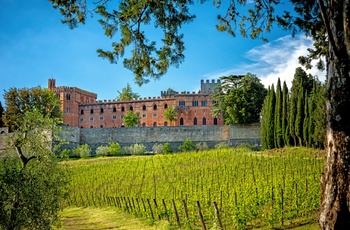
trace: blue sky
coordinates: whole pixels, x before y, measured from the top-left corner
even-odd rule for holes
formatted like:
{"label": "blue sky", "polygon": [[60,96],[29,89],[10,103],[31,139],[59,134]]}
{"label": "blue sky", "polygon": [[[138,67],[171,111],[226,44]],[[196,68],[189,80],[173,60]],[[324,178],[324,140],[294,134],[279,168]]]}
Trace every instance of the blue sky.
{"label": "blue sky", "polygon": [[[98,94],[98,100],[114,99],[126,84],[130,83],[134,92],[140,93],[141,97],[159,96],[161,91],[171,88],[177,91],[198,91],[201,79],[215,79],[232,74],[243,74],[250,72],[257,75],[266,87],[277,82],[278,76],[290,86],[294,74],[295,68],[299,66],[297,57],[306,53],[306,49],[312,45],[312,41],[301,35],[292,38],[289,33],[274,27],[273,32],[266,35],[270,42],[266,44],[259,40],[252,40],[238,36],[234,38],[228,34],[219,32],[215,29],[216,19],[219,12],[209,1],[203,5],[195,5],[192,9],[197,16],[192,23],[185,25],[182,29],[185,36],[185,61],[177,68],[172,67],[160,80],[152,80],[147,84],[140,87],[134,84],[133,76],[131,72],[123,67],[122,63],[116,65],[98,57],[96,52],[97,48],[110,49],[113,40],[106,37],[100,25],[96,22],[96,18],[88,18],[85,25],[80,25],[77,29],[71,30],[60,22],[61,16],[47,0],[0,0],[1,4],[0,13],[0,81],[1,101],[3,102],[2,94],[11,87],[20,88],[38,86],[47,87],[47,78],[56,78],[56,86],[75,86]],[[312,69],[310,73],[319,76],[320,80],[324,80],[324,74]]]}

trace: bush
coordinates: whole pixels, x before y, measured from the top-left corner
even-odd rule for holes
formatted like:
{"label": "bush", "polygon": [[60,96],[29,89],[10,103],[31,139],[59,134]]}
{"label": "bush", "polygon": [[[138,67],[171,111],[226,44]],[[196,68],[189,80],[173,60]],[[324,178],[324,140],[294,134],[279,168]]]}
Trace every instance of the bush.
{"label": "bush", "polygon": [[72,157],[73,153],[72,154],[72,150],[68,149],[64,149],[60,152],[59,156],[60,158],[67,159],[71,157]]}
{"label": "bush", "polygon": [[163,146],[162,152],[164,153],[162,154],[168,154],[173,152],[172,146],[168,143],[165,143]]}
{"label": "bush", "polygon": [[202,142],[198,143],[195,145],[197,151],[198,150],[208,150],[209,148],[206,142]]}
{"label": "bush", "polygon": [[163,151],[163,145],[161,144],[156,144],[152,147],[152,151],[155,153],[162,153]]}
{"label": "bush", "polygon": [[117,142],[114,143],[112,142],[109,143],[109,148],[108,155],[112,156],[116,156],[121,155],[121,151],[122,152],[120,144]]}
{"label": "bush", "polygon": [[219,142],[221,143],[217,143],[215,146],[215,149],[219,149],[228,148],[229,147],[227,143],[223,142]]}
{"label": "bush", "polygon": [[188,139],[184,141],[178,148],[180,151],[185,152],[194,151],[196,148],[192,141],[193,140]]}
{"label": "bush", "polygon": [[96,156],[107,156],[109,153],[110,147],[108,146],[99,146],[96,150]]}
{"label": "bush", "polygon": [[238,148],[242,148],[253,151],[258,151],[258,147],[256,146],[254,146],[249,143],[242,143],[238,146],[236,147]]}
{"label": "bush", "polygon": [[88,145],[89,144],[83,144],[85,145],[81,145],[74,149],[73,150],[73,154],[76,156],[80,156],[82,158],[87,158],[91,156],[91,154],[92,150],[91,149]]}
{"label": "bush", "polygon": [[146,150],[146,147],[142,144],[134,144],[133,146],[133,150],[132,154],[135,155],[141,155],[145,154]]}
{"label": "bush", "polygon": [[122,155],[131,155],[133,151],[133,146],[123,146],[121,151]]}

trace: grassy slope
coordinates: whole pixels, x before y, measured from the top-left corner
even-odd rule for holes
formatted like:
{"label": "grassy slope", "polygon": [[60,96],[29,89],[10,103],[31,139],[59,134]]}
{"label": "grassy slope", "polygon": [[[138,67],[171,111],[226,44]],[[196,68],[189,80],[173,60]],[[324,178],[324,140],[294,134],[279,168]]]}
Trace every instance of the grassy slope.
{"label": "grassy slope", "polygon": [[70,207],[63,210],[61,214],[62,218],[62,226],[58,229],[67,230],[80,230],[97,229],[101,230],[108,229],[116,229],[120,230],[124,229],[131,230],[148,230],[163,229],[167,229],[167,223],[161,222],[157,222],[153,224],[148,220],[144,219],[137,218],[121,211],[111,208],[96,208],[84,207],[86,208],[78,207]]}

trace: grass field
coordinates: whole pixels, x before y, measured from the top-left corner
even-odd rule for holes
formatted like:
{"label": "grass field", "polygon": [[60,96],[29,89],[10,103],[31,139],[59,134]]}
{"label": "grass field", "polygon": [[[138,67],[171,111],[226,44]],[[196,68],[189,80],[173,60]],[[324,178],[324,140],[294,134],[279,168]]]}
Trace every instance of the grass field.
{"label": "grass field", "polygon": [[[147,225],[161,220],[162,228],[168,229],[169,222],[172,229],[201,229],[204,224],[207,229],[214,229],[221,226],[226,229],[256,229],[289,228],[310,223],[315,223],[319,203],[319,179],[322,171],[323,163],[319,151],[305,148],[290,148],[277,150],[273,152],[252,152],[245,149],[224,149],[177,154],[134,157],[95,158],[91,159],[65,162],[71,177],[70,192],[64,215],[78,207],[94,220],[98,220],[97,212],[89,214],[89,209],[98,209],[102,212],[114,210],[111,214],[112,227],[105,227],[111,229],[116,228],[122,229],[116,222],[113,226],[113,212],[118,212],[116,216],[123,214],[131,216]],[[108,214],[101,223],[107,223]],[[71,219],[67,214],[66,221]],[[307,225],[309,229],[314,225]],[[130,226],[125,229],[134,229]]]}

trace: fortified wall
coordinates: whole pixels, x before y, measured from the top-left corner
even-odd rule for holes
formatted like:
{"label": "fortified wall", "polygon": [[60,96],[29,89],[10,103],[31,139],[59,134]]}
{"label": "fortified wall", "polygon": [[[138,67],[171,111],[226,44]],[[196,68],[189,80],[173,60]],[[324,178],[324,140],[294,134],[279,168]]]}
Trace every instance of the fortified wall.
{"label": "fortified wall", "polygon": [[170,143],[173,149],[177,149],[182,142],[187,139],[191,139],[195,144],[201,142],[206,142],[209,147],[214,147],[217,143],[224,142],[231,146],[236,146],[242,143],[249,143],[256,146],[260,145],[260,133],[259,124],[252,124],[252,125],[208,126],[182,126],[160,127],[146,127],[124,128],[105,128],[83,129],[76,127],[63,127],[64,132],[61,136],[61,138],[70,143],[61,147],[71,149],[83,144],[88,144],[94,152],[98,146],[106,145],[110,142],[117,142],[122,146],[128,146],[136,143],[145,145],[147,151],[151,151],[154,144],[159,144]]}

